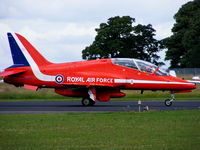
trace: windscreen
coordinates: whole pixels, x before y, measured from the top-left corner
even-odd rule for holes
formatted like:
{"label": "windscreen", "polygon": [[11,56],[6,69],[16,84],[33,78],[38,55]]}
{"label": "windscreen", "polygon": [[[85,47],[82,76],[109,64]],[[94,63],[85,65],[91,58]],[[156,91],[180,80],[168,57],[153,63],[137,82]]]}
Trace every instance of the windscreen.
{"label": "windscreen", "polygon": [[134,61],[132,60],[134,59],[128,59],[118,58],[114,58],[116,59],[112,59],[113,64],[114,64],[127,67],[134,69],[138,69]]}

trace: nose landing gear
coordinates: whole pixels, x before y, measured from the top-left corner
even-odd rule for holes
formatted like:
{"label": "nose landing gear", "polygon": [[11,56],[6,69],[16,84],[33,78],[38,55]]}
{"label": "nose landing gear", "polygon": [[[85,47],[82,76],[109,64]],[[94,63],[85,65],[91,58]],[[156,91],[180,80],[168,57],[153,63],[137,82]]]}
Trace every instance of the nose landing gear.
{"label": "nose landing gear", "polygon": [[165,100],[164,104],[165,102],[165,106],[170,107],[171,106],[173,101],[175,100],[174,96],[174,92],[172,90],[170,93],[170,98]]}

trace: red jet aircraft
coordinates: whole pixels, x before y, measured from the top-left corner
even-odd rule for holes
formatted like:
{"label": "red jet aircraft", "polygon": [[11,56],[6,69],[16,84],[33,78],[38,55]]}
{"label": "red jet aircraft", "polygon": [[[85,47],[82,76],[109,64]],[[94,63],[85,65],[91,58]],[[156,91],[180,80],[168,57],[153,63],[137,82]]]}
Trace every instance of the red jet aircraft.
{"label": "red jet aircraft", "polygon": [[171,106],[172,102],[174,99],[174,93],[189,92],[196,88],[195,84],[189,82],[169,75],[169,74],[158,67],[148,62],[136,59],[121,58],[105,59],[94,60],[75,62],[55,64],[48,61],[22,36],[16,33],[8,33],[8,38],[14,64],[0,73],[0,77],[3,77],[3,81],[7,83],[12,84],[18,87],[23,86],[28,89],[35,91],[40,88],[54,88],[56,93],[66,96],[75,97],[83,97],[82,104],[85,106],[89,106],[94,105],[96,100],[102,102],[106,102],[110,100],[110,98],[117,98],[125,96],[125,94],[119,90],[142,90],[140,91],[148,90],[157,91],[155,90],[170,91],[170,98],[164,101],[166,106]]}

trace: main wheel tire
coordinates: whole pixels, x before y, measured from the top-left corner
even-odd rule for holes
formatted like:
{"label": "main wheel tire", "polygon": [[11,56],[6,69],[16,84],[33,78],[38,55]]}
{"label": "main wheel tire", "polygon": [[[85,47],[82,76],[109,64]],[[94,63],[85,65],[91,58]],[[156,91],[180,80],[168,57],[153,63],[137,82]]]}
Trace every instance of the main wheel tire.
{"label": "main wheel tire", "polygon": [[96,102],[89,98],[83,98],[82,101],[82,105],[85,106],[93,106],[95,103]]}
{"label": "main wheel tire", "polygon": [[166,99],[165,102],[165,106],[170,107],[172,105],[172,101],[170,99]]}

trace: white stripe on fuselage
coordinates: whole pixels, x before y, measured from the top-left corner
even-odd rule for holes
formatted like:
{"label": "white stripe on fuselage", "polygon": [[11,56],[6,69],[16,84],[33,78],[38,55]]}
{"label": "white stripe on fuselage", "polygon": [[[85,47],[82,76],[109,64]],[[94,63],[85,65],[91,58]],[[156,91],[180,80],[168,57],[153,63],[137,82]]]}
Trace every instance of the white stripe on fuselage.
{"label": "white stripe on fuselage", "polygon": [[37,79],[41,80],[42,81],[55,81],[55,76],[47,75],[43,74],[40,70],[38,66],[33,59],[29,53],[21,42],[18,38],[14,32],[13,36],[14,38],[21,50],[28,62],[29,63],[32,70]]}
{"label": "white stripe on fuselage", "polygon": [[160,81],[146,80],[141,80],[127,79],[114,79],[114,82],[117,83],[131,83],[132,84],[137,83],[152,84],[174,84],[187,85],[192,83],[177,82],[173,82],[169,81],[170,82],[164,81]]}

